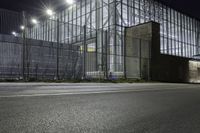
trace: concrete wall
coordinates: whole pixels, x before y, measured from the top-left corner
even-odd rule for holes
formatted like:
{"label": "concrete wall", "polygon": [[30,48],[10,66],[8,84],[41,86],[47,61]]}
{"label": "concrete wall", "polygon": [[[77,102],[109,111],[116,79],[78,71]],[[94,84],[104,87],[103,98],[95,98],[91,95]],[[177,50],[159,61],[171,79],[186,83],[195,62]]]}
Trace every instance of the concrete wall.
{"label": "concrete wall", "polygon": [[[153,22],[149,22],[149,23],[142,24],[137,26],[127,28],[126,31],[126,39],[125,37],[126,42],[127,50],[126,50],[128,58],[126,62],[127,68],[127,78],[133,78],[129,75],[137,75],[138,77],[138,72],[148,74],[149,80],[157,81],[174,82],[187,82],[200,83],[200,62],[196,60],[191,60],[191,59],[173,56],[160,54],[160,25],[157,23]],[[138,49],[138,45],[143,45],[142,43],[137,44],[139,43],[135,39],[139,39],[141,43],[144,39],[145,40],[150,41],[146,44],[150,46],[148,47],[142,46],[141,49],[141,53]],[[137,52],[141,54],[141,61],[138,55],[134,57],[134,53],[138,53]],[[140,78],[144,79],[148,77],[142,76],[140,74]],[[147,67],[146,68],[142,67],[138,69],[140,65],[142,66],[146,65]],[[139,66],[139,63],[137,62],[142,62]],[[148,55],[149,53],[149,56],[145,56],[143,55]],[[149,62],[149,66],[148,66],[147,62]],[[146,59],[147,61],[143,61]]]}
{"label": "concrete wall", "polygon": [[189,82],[196,83],[200,83],[200,62],[199,61],[191,60],[189,62],[189,79],[188,77]]}
{"label": "concrete wall", "polygon": [[196,83],[200,83],[200,61],[188,59],[186,58],[177,57],[173,56],[165,55],[160,54],[158,59],[157,57],[156,61],[154,58],[154,61],[152,65],[152,79],[154,80],[172,82],[185,82]]}
{"label": "concrete wall", "polygon": [[126,50],[125,56],[126,54],[125,63],[125,69],[126,77],[129,78],[135,78],[150,79],[150,65],[151,51],[152,33],[152,24],[154,23],[150,23],[150,24],[134,26],[135,27],[126,28],[125,33],[126,34],[125,39],[125,52]]}

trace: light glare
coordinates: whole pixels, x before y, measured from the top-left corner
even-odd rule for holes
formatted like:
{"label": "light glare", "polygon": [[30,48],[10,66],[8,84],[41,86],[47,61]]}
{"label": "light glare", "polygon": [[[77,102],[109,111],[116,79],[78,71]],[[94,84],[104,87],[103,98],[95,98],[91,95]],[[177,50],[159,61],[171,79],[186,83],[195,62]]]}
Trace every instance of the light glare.
{"label": "light glare", "polygon": [[23,30],[25,29],[25,26],[22,25],[21,27],[20,25],[20,29]]}
{"label": "light glare", "polygon": [[52,16],[54,14],[53,10],[49,9],[47,9],[46,12],[47,15]]}
{"label": "light glare", "polygon": [[33,24],[37,24],[39,22],[37,20],[33,18],[31,21]]}
{"label": "light glare", "polygon": [[12,35],[17,36],[17,33],[14,31],[13,30]]}
{"label": "light glare", "polygon": [[67,3],[71,5],[72,4],[74,3],[74,0],[66,0]]}

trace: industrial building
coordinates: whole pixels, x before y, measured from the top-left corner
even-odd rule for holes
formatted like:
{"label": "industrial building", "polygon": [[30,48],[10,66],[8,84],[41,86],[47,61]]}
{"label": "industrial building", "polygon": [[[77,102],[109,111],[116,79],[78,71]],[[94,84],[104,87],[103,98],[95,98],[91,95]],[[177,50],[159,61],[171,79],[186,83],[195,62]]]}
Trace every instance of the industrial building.
{"label": "industrial building", "polygon": [[[134,78],[178,82],[200,82],[200,67],[198,64],[198,56],[200,53],[200,21],[197,19],[184,14],[169,7],[155,0],[77,0],[71,5],[69,5],[64,8],[58,8],[52,16],[48,17],[40,17],[38,23],[34,25],[27,25],[24,35],[27,39],[31,39],[55,43],[57,44],[58,49],[62,49],[63,46],[78,47],[78,51],[79,55],[82,60],[81,64],[82,68],[80,78]],[[24,25],[28,22],[28,17],[24,16]],[[58,50],[58,60],[62,56],[60,50]],[[57,74],[62,76],[62,71],[58,71]],[[192,61],[192,70],[190,75],[190,66]],[[134,54],[134,50],[136,50],[137,54]],[[162,62],[159,67],[159,61]],[[60,62],[64,63],[65,61]]]}

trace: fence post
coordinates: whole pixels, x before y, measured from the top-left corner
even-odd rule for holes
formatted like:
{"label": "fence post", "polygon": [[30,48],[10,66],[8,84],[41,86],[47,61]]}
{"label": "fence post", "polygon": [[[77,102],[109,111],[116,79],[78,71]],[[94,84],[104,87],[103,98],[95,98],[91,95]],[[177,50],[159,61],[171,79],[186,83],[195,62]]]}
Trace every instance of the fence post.
{"label": "fence post", "polygon": [[60,33],[59,27],[60,29],[59,24],[59,17],[57,20],[57,48],[56,46],[57,50],[57,55],[56,68],[56,80],[59,80],[59,47],[60,49],[59,45],[60,46],[59,42],[60,44],[59,39],[59,31]]}
{"label": "fence post", "polygon": [[127,30],[126,32],[127,28],[125,26],[124,39],[124,78],[127,79],[127,69],[126,64],[127,66],[126,61],[126,57],[127,51],[126,53],[127,48],[126,50],[126,45],[127,39],[126,41],[127,37],[127,32],[126,34]]}
{"label": "fence post", "polygon": [[108,78],[108,32],[106,29],[105,34],[105,65],[104,63],[105,67],[105,72],[106,76],[105,74],[107,80]]}
{"label": "fence post", "polygon": [[22,78],[24,81],[25,77],[25,55],[26,57],[25,52],[26,38],[26,32],[25,34],[26,30],[26,27],[27,29],[26,24],[26,17],[25,12],[24,10],[22,14],[23,16],[23,25],[25,25],[25,29],[23,31],[23,38],[22,51]]}
{"label": "fence post", "polygon": [[86,25],[84,25],[84,45],[83,52],[84,50],[83,59],[84,57],[83,62],[83,79],[87,78],[86,77],[86,53],[87,49],[86,40]]}

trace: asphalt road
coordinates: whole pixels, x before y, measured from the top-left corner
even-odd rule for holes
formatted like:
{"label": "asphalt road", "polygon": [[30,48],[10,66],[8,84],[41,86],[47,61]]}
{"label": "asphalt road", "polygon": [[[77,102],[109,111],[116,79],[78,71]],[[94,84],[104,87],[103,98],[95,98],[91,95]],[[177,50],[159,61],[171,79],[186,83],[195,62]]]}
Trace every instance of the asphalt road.
{"label": "asphalt road", "polygon": [[105,84],[56,84],[34,83],[30,84],[2,83],[0,86],[0,133],[200,133],[200,85],[176,84]]}

